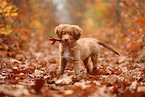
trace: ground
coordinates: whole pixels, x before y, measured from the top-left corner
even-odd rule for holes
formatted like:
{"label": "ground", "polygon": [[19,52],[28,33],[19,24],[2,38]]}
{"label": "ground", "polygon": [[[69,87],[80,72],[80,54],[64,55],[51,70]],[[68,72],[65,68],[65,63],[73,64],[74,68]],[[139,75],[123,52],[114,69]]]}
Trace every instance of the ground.
{"label": "ground", "polygon": [[[83,69],[80,73],[84,76],[82,78],[78,78],[74,77],[73,72],[73,66],[68,64],[65,70],[63,77],[58,77],[59,57],[59,50],[58,52],[59,41],[53,45],[51,45],[52,41],[49,41],[48,37],[40,37],[33,35],[31,39],[27,42],[26,49],[22,49],[17,52],[15,57],[2,57],[0,61],[1,61],[0,68],[0,97],[5,97],[9,96],[11,97],[15,96],[22,97],[126,97],[130,95],[129,97],[145,97],[145,64],[143,63],[132,61],[132,58],[125,55],[123,50],[119,49],[121,56],[117,56],[110,51],[102,47],[101,53],[98,64],[98,71],[93,75],[86,74],[86,71],[82,64]],[[112,42],[112,45],[114,48],[113,43],[115,42]],[[90,63],[91,66],[91,62]]]}

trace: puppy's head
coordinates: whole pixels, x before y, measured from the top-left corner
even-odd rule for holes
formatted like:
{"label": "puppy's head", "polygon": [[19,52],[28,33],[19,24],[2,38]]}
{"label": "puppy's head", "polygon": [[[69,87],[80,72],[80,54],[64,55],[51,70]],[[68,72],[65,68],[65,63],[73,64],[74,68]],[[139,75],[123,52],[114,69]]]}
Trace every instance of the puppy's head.
{"label": "puppy's head", "polygon": [[63,24],[60,25],[55,28],[55,33],[57,34],[58,38],[62,39],[63,42],[70,43],[74,42],[80,38],[82,31],[83,30],[79,27],[75,25]]}

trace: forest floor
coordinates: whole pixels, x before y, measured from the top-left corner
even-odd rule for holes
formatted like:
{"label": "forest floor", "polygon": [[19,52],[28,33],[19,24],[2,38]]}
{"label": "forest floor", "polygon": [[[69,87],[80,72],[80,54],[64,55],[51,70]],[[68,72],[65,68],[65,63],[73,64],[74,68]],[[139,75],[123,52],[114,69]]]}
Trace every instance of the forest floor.
{"label": "forest floor", "polygon": [[[21,50],[17,51],[15,57],[1,57],[0,64],[0,97],[5,97],[9,96],[11,97],[15,96],[22,97],[126,97],[130,95],[129,97],[145,97],[145,64],[138,62],[132,61],[132,58],[128,57],[125,53],[123,49],[118,49],[122,56],[117,56],[110,51],[102,47],[101,53],[98,64],[98,72],[94,75],[90,75],[86,74],[86,71],[82,63],[82,67],[83,69],[80,73],[84,76],[81,78],[75,78],[73,74],[73,70],[74,66],[68,64],[65,70],[63,77],[59,78],[58,76],[59,58],[59,53],[58,49],[59,43],[51,45],[52,41],[49,41],[48,37],[39,37],[34,35],[26,45],[27,46],[25,50]],[[115,48],[114,41],[111,45]],[[91,64],[91,61],[88,62]],[[89,67],[92,68],[92,66]]]}

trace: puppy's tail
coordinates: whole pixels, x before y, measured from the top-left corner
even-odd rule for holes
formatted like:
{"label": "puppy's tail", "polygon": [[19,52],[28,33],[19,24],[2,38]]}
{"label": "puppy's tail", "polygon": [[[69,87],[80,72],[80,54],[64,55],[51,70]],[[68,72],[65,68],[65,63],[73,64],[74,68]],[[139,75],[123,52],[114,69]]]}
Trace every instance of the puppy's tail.
{"label": "puppy's tail", "polygon": [[113,48],[113,47],[102,41],[97,40],[97,42],[100,46],[101,45],[115,53],[115,54],[120,55],[118,51]]}

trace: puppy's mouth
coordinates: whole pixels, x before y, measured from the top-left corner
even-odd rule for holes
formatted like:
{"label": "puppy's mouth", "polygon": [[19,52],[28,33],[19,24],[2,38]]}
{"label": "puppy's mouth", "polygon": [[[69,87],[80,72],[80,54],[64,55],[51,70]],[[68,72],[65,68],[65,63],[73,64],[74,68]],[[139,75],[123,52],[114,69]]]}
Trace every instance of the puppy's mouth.
{"label": "puppy's mouth", "polygon": [[63,42],[65,44],[70,44],[71,43],[68,39],[64,39]]}

